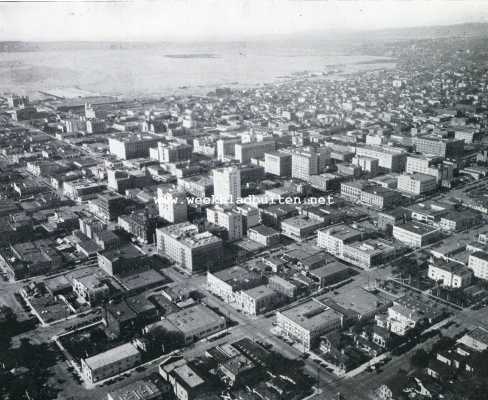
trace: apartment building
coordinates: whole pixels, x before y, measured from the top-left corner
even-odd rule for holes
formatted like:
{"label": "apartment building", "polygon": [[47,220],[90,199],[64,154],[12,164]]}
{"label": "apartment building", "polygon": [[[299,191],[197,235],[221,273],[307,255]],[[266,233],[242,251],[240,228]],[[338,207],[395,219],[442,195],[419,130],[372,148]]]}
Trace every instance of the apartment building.
{"label": "apartment building", "polygon": [[159,212],[159,216],[171,223],[178,223],[186,221],[188,218],[188,204],[185,192],[177,189],[169,190],[165,190],[160,187],[157,192],[157,199]]}
{"label": "apartment building", "polygon": [[320,337],[341,327],[343,323],[343,315],[315,299],[310,300],[288,309],[277,312],[276,317],[277,326],[282,335],[290,338],[298,343],[303,347],[303,351],[309,351],[318,345]]}
{"label": "apartment building", "polygon": [[101,380],[106,379],[135,366],[141,361],[141,352],[131,343],[127,343],[98,354],[87,358],[81,359],[81,370],[82,376],[88,383],[95,383]]}
{"label": "apartment building", "polygon": [[157,136],[139,133],[140,134],[131,134],[121,135],[114,137],[109,137],[109,149],[110,153],[120,159],[125,160],[142,157],[149,157],[149,148],[156,146],[161,139]]}
{"label": "apartment building", "polygon": [[259,273],[245,269],[239,266],[235,266],[216,272],[207,271],[207,289],[212,293],[224,300],[227,303],[231,304],[236,302],[238,297],[238,293],[261,285],[264,283],[263,278]]}
{"label": "apartment building", "polygon": [[437,156],[445,158],[454,158],[462,155],[464,150],[464,140],[458,139],[450,139],[440,138],[439,136],[431,135],[426,136],[418,136],[413,139],[413,144],[415,145],[416,151],[421,153],[426,154]]}
{"label": "apartment building", "polygon": [[466,266],[457,262],[451,261],[447,262],[429,263],[428,274],[429,279],[440,283],[444,286],[452,288],[462,288],[471,284],[473,272],[466,268]]}
{"label": "apartment building", "polygon": [[207,270],[211,270],[222,264],[223,254],[222,240],[208,232],[199,233],[197,226],[188,222],[184,222],[155,230],[156,232],[157,248],[160,253],[167,256],[191,273],[195,271]]}
{"label": "apartment building", "polygon": [[393,237],[403,243],[410,247],[419,248],[440,239],[440,230],[437,228],[431,226],[416,222],[408,222],[401,225],[395,225],[393,228]]}
{"label": "apartment building", "polygon": [[365,205],[376,209],[381,210],[391,208],[398,205],[402,203],[402,195],[397,191],[379,186],[373,185],[368,185],[361,190],[360,197],[360,202]]}
{"label": "apartment building", "polygon": [[279,293],[264,285],[261,285],[253,288],[241,291],[238,297],[238,305],[244,314],[253,315],[257,315],[273,309],[278,303],[280,299]]}
{"label": "apartment building", "polygon": [[224,317],[216,313],[209,308],[201,304],[195,305],[167,315],[162,325],[172,330],[178,331],[183,335],[184,341],[187,345],[218,332],[226,328],[226,321]]}
{"label": "apartment building", "polygon": [[312,175],[317,175],[324,171],[325,166],[331,159],[330,153],[331,155],[330,149],[325,147],[316,147],[310,146],[295,150],[292,154],[292,178],[308,181]]}
{"label": "apartment building", "polygon": [[188,144],[175,142],[171,142],[167,143],[159,142],[156,147],[152,147],[150,150],[150,158],[157,161],[161,163],[172,163],[186,161],[190,160],[192,156],[192,146]]}
{"label": "apartment building", "polygon": [[211,196],[214,192],[213,181],[209,176],[197,175],[195,176],[184,177],[178,178],[178,188],[186,192],[191,195],[201,199]]}
{"label": "apartment building", "polygon": [[236,167],[224,168],[213,170],[213,178],[214,196],[217,202],[224,203],[233,203],[241,197],[241,181],[240,170]]}
{"label": "apartment building", "polygon": [[376,158],[369,157],[365,156],[355,156],[351,161],[353,165],[357,166],[364,172],[371,173],[369,174],[375,175],[378,173],[379,169],[379,160]]}
{"label": "apartment building", "polygon": [[281,235],[279,231],[265,225],[257,225],[248,229],[247,233],[249,239],[254,241],[266,247],[269,247],[279,243]]}
{"label": "apartment building", "polygon": [[360,231],[347,225],[342,224],[329,228],[325,228],[318,231],[317,242],[317,246],[326,249],[327,252],[340,258],[344,253],[344,246],[350,243],[360,240],[364,234]]}
{"label": "apartment building", "polygon": [[355,202],[360,200],[362,191],[371,184],[367,181],[363,180],[356,180],[358,181],[342,182],[340,185],[340,193],[343,198],[350,201]]}
{"label": "apartment building", "polygon": [[378,160],[378,166],[384,169],[389,170],[393,172],[401,172],[405,169],[406,155],[403,150],[386,147],[376,146],[371,146],[368,145],[364,146],[356,146],[356,156],[374,158]]}
{"label": "apartment building", "polygon": [[225,208],[220,206],[214,206],[216,207],[206,209],[206,217],[208,222],[224,228],[225,228],[227,236],[226,239],[230,242],[238,240],[242,238],[244,233],[243,228],[243,219],[241,214],[229,208]]}
{"label": "apartment building", "polygon": [[411,174],[406,174],[398,176],[398,190],[402,191],[406,193],[419,196],[423,194],[432,192],[436,190],[438,185],[435,176],[427,175],[419,173],[415,173]]}
{"label": "apartment building", "polygon": [[264,154],[265,162],[264,167],[266,173],[278,176],[290,176],[292,171],[292,155],[288,153],[280,152],[272,152]]}
{"label": "apartment building", "polygon": [[409,155],[407,158],[405,172],[407,174],[413,174],[418,173],[435,177],[438,184],[448,187],[453,177],[454,170],[454,166],[451,162],[445,161],[443,157],[428,155]]}
{"label": "apartment building", "polygon": [[301,241],[314,234],[315,231],[325,225],[323,222],[317,219],[309,218],[308,216],[300,215],[286,219],[281,222],[281,231],[283,235],[297,241]]}
{"label": "apartment building", "polygon": [[235,157],[240,163],[245,164],[249,163],[253,158],[263,158],[266,152],[274,152],[276,148],[275,140],[265,140],[260,142],[240,143],[235,144]]}
{"label": "apartment building", "polygon": [[488,252],[479,251],[469,255],[468,264],[468,268],[473,271],[474,276],[480,279],[484,280],[488,280]]}
{"label": "apartment building", "polygon": [[343,245],[343,251],[341,259],[351,264],[364,269],[369,269],[383,264],[397,255],[397,249],[386,241],[374,239],[368,239],[368,240],[349,243]]}

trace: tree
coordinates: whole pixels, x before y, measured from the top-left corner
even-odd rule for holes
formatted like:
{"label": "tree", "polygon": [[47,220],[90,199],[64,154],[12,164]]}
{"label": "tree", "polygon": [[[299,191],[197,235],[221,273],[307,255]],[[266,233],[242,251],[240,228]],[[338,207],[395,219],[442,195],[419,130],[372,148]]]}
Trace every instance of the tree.
{"label": "tree", "polygon": [[426,368],[428,364],[430,357],[428,353],[424,350],[422,349],[418,349],[412,356],[410,360],[412,366],[418,368]]}
{"label": "tree", "polygon": [[476,375],[484,381],[488,379],[488,350],[484,350],[484,351],[477,353],[472,354],[471,365],[472,366]]}
{"label": "tree", "polygon": [[0,357],[5,366],[5,370],[0,370],[0,399],[6,399],[13,400],[26,398],[26,392],[33,399],[53,399],[57,397],[57,389],[48,384],[48,381],[52,376],[51,368],[56,364],[58,355],[59,355],[51,344],[44,343],[40,344],[31,344],[28,339],[23,339],[18,348],[11,348],[4,352],[0,352]]}
{"label": "tree", "polygon": [[456,341],[450,337],[442,336],[439,340],[434,343],[431,350],[431,354],[435,356],[438,352],[452,348],[454,346]]}
{"label": "tree", "polygon": [[148,332],[145,337],[148,343],[148,351],[160,354],[163,352],[168,352],[173,350],[179,348],[184,345],[184,337],[182,333],[178,331],[173,331],[160,326],[157,326]]}

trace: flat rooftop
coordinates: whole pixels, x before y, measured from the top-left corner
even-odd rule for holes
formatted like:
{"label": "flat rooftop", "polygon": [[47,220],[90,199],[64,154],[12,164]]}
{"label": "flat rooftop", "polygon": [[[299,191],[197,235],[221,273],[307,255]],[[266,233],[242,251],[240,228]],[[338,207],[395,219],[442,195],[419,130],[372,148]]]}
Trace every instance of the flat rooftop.
{"label": "flat rooftop", "polygon": [[423,235],[433,232],[437,231],[439,229],[428,225],[416,222],[408,222],[405,224],[399,225],[395,225],[395,228],[397,228],[411,232],[416,234]]}
{"label": "flat rooftop", "polygon": [[313,299],[289,309],[279,312],[284,316],[305,329],[312,331],[319,328],[325,324],[335,321],[342,318],[342,315],[331,308]]}
{"label": "flat rooftop", "polygon": [[274,152],[267,152],[266,151],[265,156],[268,155],[281,158],[291,158],[291,154],[277,151],[272,151]]}
{"label": "flat rooftop", "polygon": [[204,380],[187,364],[178,367],[173,370],[173,373],[177,375],[185,384],[191,388],[194,388],[204,383]]}
{"label": "flat rooftop", "polygon": [[168,315],[166,318],[177,328],[184,333],[192,332],[207,327],[207,326],[224,320],[224,318],[205,306],[199,304]]}
{"label": "flat rooftop", "polygon": [[338,239],[345,240],[354,238],[360,236],[362,232],[359,230],[347,225],[343,224],[339,225],[337,225],[333,227],[329,227],[319,230],[319,232],[327,232],[332,236]]}
{"label": "flat rooftop", "polygon": [[483,260],[486,261],[488,261],[488,252],[478,251],[474,253],[473,252],[472,256]]}
{"label": "flat rooftop", "polygon": [[454,261],[448,261],[450,262],[437,263],[433,263],[432,265],[437,268],[453,273],[469,273],[470,271],[465,265]]}
{"label": "flat rooftop", "polygon": [[488,330],[484,328],[480,327],[478,327],[473,330],[467,334],[469,336],[475,340],[476,340],[485,344],[488,345]]}
{"label": "flat rooftop", "polygon": [[364,316],[370,314],[375,311],[378,307],[380,300],[375,294],[369,292],[362,287],[358,286],[352,287],[349,285],[335,291],[333,296],[329,296],[325,295],[318,298],[323,302],[332,306],[335,304],[339,306],[339,308],[347,311],[356,313],[360,316]]}
{"label": "flat rooftop", "polygon": [[158,398],[161,396],[161,392],[157,385],[152,382],[143,380],[139,380],[128,384],[109,393],[111,399],[116,400],[143,400],[151,398]]}
{"label": "flat rooftop", "polygon": [[421,182],[429,182],[437,179],[433,176],[420,173],[412,173],[414,174],[409,174],[410,178]]}
{"label": "flat rooftop", "polygon": [[264,285],[262,285],[244,291],[245,294],[254,299],[258,299],[267,297],[272,296],[277,294],[274,290]]}
{"label": "flat rooftop", "polygon": [[349,271],[350,269],[347,265],[342,263],[338,261],[335,261],[310,271],[310,274],[320,278],[330,276],[334,274],[342,272]]}
{"label": "flat rooftop", "polygon": [[109,140],[117,141],[123,143],[141,142],[146,141],[158,141],[162,140],[160,137],[153,135],[145,133],[143,134],[134,133],[131,133],[127,134],[121,135],[114,137],[110,137]]}
{"label": "flat rooftop", "polygon": [[322,222],[318,220],[314,219],[313,219],[302,215],[294,217],[288,218],[282,221],[280,225],[288,225],[292,227],[299,228],[304,228],[317,226],[322,225]]}
{"label": "flat rooftop", "polygon": [[111,349],[88,358],[84,359],[85,363],[93,370],[96,370],[103,367],[140,354],[139,350],[131,343],[126,343]]}
{"label": "flat rooftop", "polygon": [[119,259],[134,259],[143,256],[143,253],[138,250],[135,246],[129,243],[125,246],[100,252],[101,255],[112,261]]}
{"label": "flat rooftop", "polygon": [[234,266],[229,268],[213,273],[213,275],[222,281],[229,283],[235,281],[239,281],[248,280],[251,278],[255,279],[258,275],[242,267],[238,266]]}
{"label": "flat rooftop", "polygon": [[170,282],[168,278],[157,271],[152,269],[147,270],[143,271],[123,277],[118,278],[128,290],[134,290],[144,288],[148,286],[155,286]]}
{"label": "flat rooftop", "polygon": [[276,230],[271,227],[264,225],[255,225],[257,226],[250,227],[249,230],[253,230],[254,231],[261,235],[265,236],[269,236],[279,234],[279,231]]}
{"label": "flat rooftop", "polygon": [[177,224],[172,225],[162,228],[157,229],[177,240],[188,247],[194,248],[206,245],[213,243],[218,243],[223,241],[218,237],[209,232],[198,233],[198,227],[188,222],[184,222]]}
{"label": "flat rooftop", "polygon": [[379,254],[385,252],[389,252],[394,250],[394,246],[393,246],[386,242],[381,240],[375,239],[367,239],[369,240],[355,242],[348,244],[349,247],[353,247],[365,253],[372,255]]}

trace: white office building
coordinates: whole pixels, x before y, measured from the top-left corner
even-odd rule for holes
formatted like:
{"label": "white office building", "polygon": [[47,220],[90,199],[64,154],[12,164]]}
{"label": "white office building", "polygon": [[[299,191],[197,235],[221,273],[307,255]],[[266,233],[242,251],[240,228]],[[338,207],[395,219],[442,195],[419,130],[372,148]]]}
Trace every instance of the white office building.
{"label": "white office building", "polygon": [[470,269],[473,271],[475,277],[480,278],[478,279],[488,280],[488,253],[479,251],[474,253],[469,256],[468,267]]}
{"label": "white office building", "polygon": [[216,202],[223,203],[233,203],[241,197],[241,183],[240,170],[236,167],[227,167],[213,170],[213,175],[214,195]]}
{"label": "white office building", "polygon": [[159,215],[168,222],[175,223],[185,222],[188,218],[187,211],[188,207],[186,195],[184,191],[176,190],[165,191],[163,188],[158,188],[158,195],[157,199],[158,201]]}
{"label": "white office building", "polygon": [[243,219],[241,214],[235,211],[220,206],[216,206],[213,208],[207,208],[206,212],[207,220],[208,222],[225,228],[228,233],[228,241],[230,242],[241,239],[243,236]]}

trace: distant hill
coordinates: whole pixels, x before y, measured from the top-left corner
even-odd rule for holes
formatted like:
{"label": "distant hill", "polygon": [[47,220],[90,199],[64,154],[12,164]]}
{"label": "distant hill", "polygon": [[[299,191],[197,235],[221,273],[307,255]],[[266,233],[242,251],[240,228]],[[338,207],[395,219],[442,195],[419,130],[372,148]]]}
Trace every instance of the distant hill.
{"label": "distant hill", "polygon": [[[488,23],[465,23],[461,24],[440,26],[426,26],[403,28],[396,28],[366,31],[321,31],[307,32],[291,35],[269,35],[244,39],[238,42],[253,42],[262,40],[271,44],[275,42],[297,42],[310,40],[325,41],[332,44],[333,42],[375,40],[381,41],[404,40],[410,40],[430,38],[463,37],[488,36]],[[162,49],[175,43],[172,42],[157,41],[147,42],[96,42],[90,41],[52,42],[0,41],[0,52],[17,52],[79,50],[97,50],[143,49],[147,48]],[[211,42],[178,42],[178,46],[216,44]]]}
{"label": "distant hill", "polygon": [[463,24],[440,26],[420,27],[402,28],[377,30],[369,32],[364,32],[362,35],[372,38],[391,39],[406,39],[404,40],[414,39],[454,37],[472,36],[488,36],[488,23],[467,23]]}

